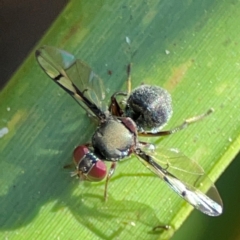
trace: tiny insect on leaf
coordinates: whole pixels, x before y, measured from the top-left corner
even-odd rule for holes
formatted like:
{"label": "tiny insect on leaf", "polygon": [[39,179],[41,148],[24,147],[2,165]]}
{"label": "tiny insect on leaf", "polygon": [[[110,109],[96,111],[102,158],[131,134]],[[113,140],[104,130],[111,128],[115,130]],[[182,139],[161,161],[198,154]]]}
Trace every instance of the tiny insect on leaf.
{"label": "tiny insect on leaf", "polygon": [[[92,70],[88,65],[77,59],[71,54],[59,49],[48,46],[44,46],[36,51],[36,57],[39,64],[49,77],[75,99],[80,106],[91,116],[98,120],[98,126],[93,134],[91,143],[87,143],[79,146],[74,150],[73,157],[76,169],[71,176],[78,176],[81,180],[96,181],[100,181],[106,177],[104,197],[107,198],[107,193],[108,183],[115,171],[118,161],[133,154],[149,169],[169,186],[172,190],[198,210],[210,216],[217,216],[222,213],[223,205],[217,190],[214,185],[197,163],[191,160],[176,150],[157,147],[150,143],[142,142],[138,139],[138,136],[153,137],[165,136],[178,132],[191,124],[203,119],[214,111],[211,109],[205,113],[185,120],[182,124],[172,129],[163,131],[161,130],[167,123],[172,116],[171,96],[166,90],[158,86],[144,85],[132,90],[131,87],[131,64],[128,65],[127,72],[128,76],[127,81],[127,91],[113,93],[109,106],[106,101],[103,82]],[[104,161],[108,161],[112,162],[110,169],[108,173]],[[118,100],[119,95],[125,98],[124,104],[120,104]],[[204,192],[211,189],[206,195]]]}

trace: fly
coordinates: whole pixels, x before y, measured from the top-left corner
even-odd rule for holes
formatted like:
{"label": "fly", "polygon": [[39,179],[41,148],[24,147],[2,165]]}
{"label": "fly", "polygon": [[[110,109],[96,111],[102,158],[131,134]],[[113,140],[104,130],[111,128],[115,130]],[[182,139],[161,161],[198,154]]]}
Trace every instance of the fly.
{"label": "fly", "polygon": [[[204,173],[203,169],[195,162],[189,159],[176,150],[156,147],[153,144],[139,141],[138,136],[163,136],[172,134],[203,118],[213,111],[211,110],[204,114],[188,119],[182,124],[175,128],[167,131],[161,131],[161,128],[165,125],[172,115],[171,100],[170,94],[165,90],[157,86],[143,85],[131,91],[131,65],[128,66],[127,92],[118,92],[112,95],[110,105],[106,104],[104,86],[101,79],[95,74],[89,66],[69,53],[54,47],[44,46],[36,51],[36,57],[39,64],[46,74],[63,89],[74,98],[77,103],[91,116],[98,120],[98,125],[92,137],[91,143],[78,146],[74,152],[74,160],[76,167],[76,171],[71,175],[77,175],[81,180],[96,181],[100,181],[107,175],[106,179],[104,195],[106,200],[107,194],[108,183],[116,168],[117,162],[124,158],[133,154],[148,168],[156,175],[160,178],[175,192],[194,207],[204,213],[210,216],[219,216],[222,212],[222,202],[217,190],[211,181]],[[125,96],[126,100],[123,106],[117,101],[118,96]],[[105,166],[104,161],[108,161],[112,162],[108,174]],[[212,196],[202,193],[210,188]],[[147,101],[141,101],[144,97]]]}

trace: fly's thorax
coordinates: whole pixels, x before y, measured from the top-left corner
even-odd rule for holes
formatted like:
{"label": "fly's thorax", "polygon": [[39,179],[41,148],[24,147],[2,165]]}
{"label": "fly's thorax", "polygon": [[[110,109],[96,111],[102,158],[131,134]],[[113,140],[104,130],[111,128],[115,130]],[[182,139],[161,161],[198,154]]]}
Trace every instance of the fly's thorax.
{"label": "fly's thorax", "polygon": [[92,138],[92,144],[94,149],[96,153],[103,157],[104,159],[112,161],[116,161],[125,157],[131,154],[135,147],[136,143],[136,126],[132,119],[128,118],[116,119],[118,118],[110,118],[101,124],[94,134]]}
{"label": "fly's thorax", "polygon": [[139,132],[148,131],[153,132],[157,131],[163,127],[167,123],[170,118],[172,114],[172,103],[171,96],[166,90],[162,88],[157,86],[145,85],[141,85],[132,91],[127,101],[126,108],[125,112],[126,116],[132,118],[136,122]]}

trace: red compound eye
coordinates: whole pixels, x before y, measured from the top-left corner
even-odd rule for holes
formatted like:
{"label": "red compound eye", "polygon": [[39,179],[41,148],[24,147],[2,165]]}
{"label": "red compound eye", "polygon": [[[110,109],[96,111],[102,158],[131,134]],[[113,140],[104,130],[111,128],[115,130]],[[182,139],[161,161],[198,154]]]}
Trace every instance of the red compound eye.
{"label": "red compound eye", "polygon": [[78,165],[81,159],[86,156],[87,153],[89,153],[89,151],[88,147],[84,145],[79,145],[81,146],[77,146],[74,151],[73,154],[73,159],[76,165]]}
{"label": "red compound eye", "polygon": [[99,159],[94,153],[92,153],[86,145],[81,145],[76,147],[73,153],[73,158],[78,170],[85,179],[89,181],[101,181],[106,176],[107,172],[107,168],[104,162]]}
{"label": "red compound eye", "polygon": [[88,173],[87,177],[89,181],[101,181],[106,176],[107,172],[107,168],[104,162],[100,160],[98,160],[93,166],[89,172]]}

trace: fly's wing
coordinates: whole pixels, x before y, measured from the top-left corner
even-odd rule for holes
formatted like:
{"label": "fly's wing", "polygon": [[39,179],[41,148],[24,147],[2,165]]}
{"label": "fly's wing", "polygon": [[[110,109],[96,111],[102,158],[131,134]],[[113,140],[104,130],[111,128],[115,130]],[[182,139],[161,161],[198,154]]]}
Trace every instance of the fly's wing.
{"label": "fly's wing", "polygon": [[[197,209],[206,214],[210,216],[217,216],[221,214],[223,207],[221,199],[216,188],[212,182],[204,173],[202,169],[195,161],[191,160],[185,156],[175,150],[169,150],[162,148],[158,148],[153,152],[144,152],[138,148],[136,153],[140,161],[148,168],[159,177],[165,181],[168,185],[173,190],[180,196]],[[208,190],[207,194],[202,193],[207,191]]]}
{"label": "fly's wing", "polygon": [[91,69],[91,68],[84,63],[79,60],[75,59],[75,57],[69,53],[65,51],[52,47],[48,46],[44,46],[36,51],[36,57],[39,64],[49,77],[51,78],[68,93],[89,113],[101,119],[106,117],[107,110],[107,106],[104,102],[105,95],[104,88],[102,81]]}

